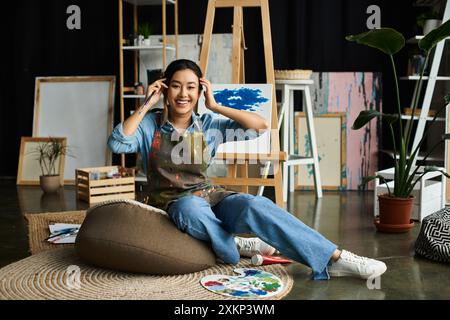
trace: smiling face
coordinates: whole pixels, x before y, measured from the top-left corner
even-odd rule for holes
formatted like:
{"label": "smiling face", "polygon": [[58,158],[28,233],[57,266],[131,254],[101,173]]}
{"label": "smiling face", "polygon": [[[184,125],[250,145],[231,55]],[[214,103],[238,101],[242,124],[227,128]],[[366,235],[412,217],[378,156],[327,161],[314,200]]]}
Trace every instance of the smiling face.
{"label": "smiling face", "polygon": [[197,103],[200,95],[199,84],[199,78],[191,69],[186,69],[175,72],[168,86],[167,93],[167,101],[170,106],[170,114],[171,118],[185,116],[191,114]]}

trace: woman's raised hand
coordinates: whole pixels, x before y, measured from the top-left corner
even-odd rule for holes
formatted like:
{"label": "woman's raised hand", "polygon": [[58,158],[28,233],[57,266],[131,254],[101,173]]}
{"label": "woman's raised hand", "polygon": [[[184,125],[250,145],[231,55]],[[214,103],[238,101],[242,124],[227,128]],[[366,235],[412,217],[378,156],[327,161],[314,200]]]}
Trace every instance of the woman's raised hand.
{"label": "woman's raised hand", "polygon": [[205,78],[200,78],[199,81],[200,81],[200,85],[204,86],[205,105],[209,110],[214,111],[216,110],[219,105],[217,103],[214,97],[210,82]]}
{"label": "woman's raised hand", "polygon": [[160,97],[164,90],[168,88],[166,84],[164,82],[165,78],[157,80],[150,85],[149,85],[147,90],[146,99],[142,107],[143,108],[147,110],[148,110],[152,107],[159,101]]}

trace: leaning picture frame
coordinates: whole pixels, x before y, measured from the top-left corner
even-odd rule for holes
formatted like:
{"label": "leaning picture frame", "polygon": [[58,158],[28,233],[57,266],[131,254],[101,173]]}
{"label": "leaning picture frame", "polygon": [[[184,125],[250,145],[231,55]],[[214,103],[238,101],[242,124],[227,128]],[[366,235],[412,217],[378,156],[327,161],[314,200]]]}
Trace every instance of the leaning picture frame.
{"label": "leaning picture frame", "polygon": [[36,77],[33,128],[33,137],[62,136],[66,138],[74,157],[66,158],[64,178],[65,184],[75,184],[75,171],[78,168],[104,166],[112,165],[112,152],[107,146],[107,140],[112,131],[113,123],[115,76],[64,76],[62,77]]}
{"label": "leaning picture frame", "polygon": [[[320,114],[314,116],[314,124],[316,135],[318,155],[322,186],[323,190],[346,190],[347,186],[346,161],[346,113],[332,113]],[[307,138],[308,134],[305,115],[302,111],[295,114],[296,147],[299,154],[304,154],[310,157],[311,151]],[[314,190],[313,169],[311,164],[306,166],[298,166],[295,171],[295,190]]]}
{"label": "leaning picture frame", "polygon": [[[18,167],[16,185],[39,185],[40,181],[39,178],[42,174],[37,156],[33,151],[42,143],[48,142],[52,139],[56,139],[66,146],[67,139],[64,137],[22,137],[20,147]],[[61,155],[56,161],[61,184],[64,185],[65,156]]]}

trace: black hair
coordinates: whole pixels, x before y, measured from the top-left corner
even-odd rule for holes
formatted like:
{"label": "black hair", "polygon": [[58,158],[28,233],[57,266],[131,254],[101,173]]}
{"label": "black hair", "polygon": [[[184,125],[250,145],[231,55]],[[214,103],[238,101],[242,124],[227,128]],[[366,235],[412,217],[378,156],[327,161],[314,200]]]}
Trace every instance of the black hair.
{"label": "black hair", "polygon": [[[165,82],[168,86],[169,85],[171,80],[176,72],[179,71],[188,69],[194,72],[198,78],[202,78],[203,74],[199,66],[194,62],[190,60],[186,59],[179,59],[171,62],[167,67],[163,75],[163,78],[166,78]],[[202,87],[199,83],[199,91],[201,91]]]}

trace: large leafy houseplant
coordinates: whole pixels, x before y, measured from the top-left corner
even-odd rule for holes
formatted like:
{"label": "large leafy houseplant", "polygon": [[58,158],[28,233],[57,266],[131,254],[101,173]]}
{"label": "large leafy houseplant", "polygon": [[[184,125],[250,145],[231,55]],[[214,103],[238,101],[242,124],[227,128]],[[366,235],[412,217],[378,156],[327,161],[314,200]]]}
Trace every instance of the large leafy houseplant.
{"label": "large leafy houseplant", "polygon": [[[346,37],[347,40],[372,47],[377,49],[388,55],[390,59],[393,71],[395,87],[397,112],[393,114],[384,114],[375,110],[365,110],[360,113],[353,124],[352,129],[357,130],[363,127],[371,120],[375,118],[380,118],[388,125],[391,135],[394,151],[394,160],[395,164],[394,177],[394,187],[392,191],[388,186],[388,192],[390,197],[399,198],[410,198],[414,187],[427,172],[436,171],[442,172],[446,177],[450,177],[447,173],[436,167],[424,167],[423,171],[419,171],[421,167],[415,165],[417,156],[420,148],[429,132],[430,128],[435,122],[437,118],[446,108],[450,101],[450,93],[445,98],[445,103],[436,113],[425,132],[418,145],[412,151],[408,148],[412,134],[412,125],[405,129],[402,124],[401,117],[401,108],[399,88],[394,55],[402,49],[405,45],[405,39],[403,35],[397,31],[391,28],[380,28],[356,35],[351,35]],[[421,92],[424,72],[432,50],[440,41],[450,36],[450,21],[448,21],[429,33],[419,41],[418,46],[423,51],[426,58],[421,70],[419,79],[416,83],[416,92]],[[445,134],[431,149],[425,156],[423,160],[425,161],[436,148],[441,143],[450,137],[450,134]],[[412,105],[411,124],[419,102],[419,93],[414,98]],[[384,183],[384,178],[380,176],[364,177],[363,184],[364,184],[378,177]],[[397,135],[394,130],[394,124],[397,124]]]}

